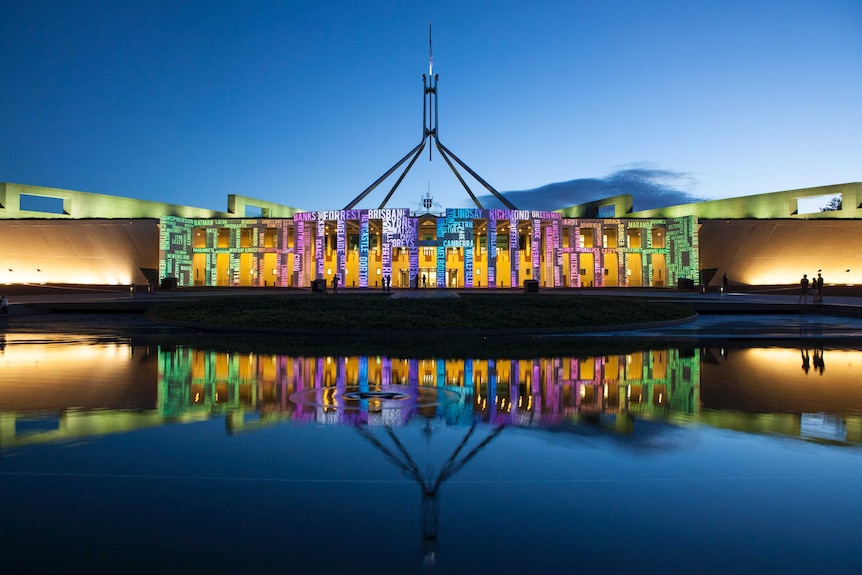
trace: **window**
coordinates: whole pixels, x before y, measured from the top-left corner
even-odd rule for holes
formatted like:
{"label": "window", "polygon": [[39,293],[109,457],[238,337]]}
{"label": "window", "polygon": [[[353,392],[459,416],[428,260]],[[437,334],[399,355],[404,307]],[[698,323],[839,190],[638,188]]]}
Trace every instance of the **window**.
{"label": "window", "polygon": [[660,226],[652,229],[651,232],[652,248],[662,248],[666,247],[665,241],[666,235],[665,228]]}
{"label": "window", "polygon": [[251,228],[245,228],[240,230],[240,247],[247,248],[252,247],[254,242],[253,238],[255,230]]}
{"label": "window", "polygon": [[593,228],[580,228],[579,233],[579,248],[590,248],[594,247],[595,231]]}
{"label": "window", "polygon": [[217,232],[217,248],[226,248],[230,247],[230,229],[224,228],[219,228]]}

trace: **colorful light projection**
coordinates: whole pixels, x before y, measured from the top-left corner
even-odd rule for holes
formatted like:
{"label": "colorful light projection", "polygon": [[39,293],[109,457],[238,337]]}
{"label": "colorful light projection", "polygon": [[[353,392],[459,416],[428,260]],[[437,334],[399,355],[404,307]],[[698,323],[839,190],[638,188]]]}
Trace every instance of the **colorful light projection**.
{"label": "colorful light projection", "polygon": [[497,226],[496,211],[490,211],[487,226],[487,248],[488,252],[487,279],[487,286],[490,288],[496,288],[497,284],[496,280],[497,276]]}
{"label": "colorful light projection", "polygon": [[[585,287],[657,285],[674,286],[679,278],[698,279],[698,228],[693,217],[664,220],[592,220],[562,219],[559,213],[521,210],[448,209],[445,216],[436,218],[435,237],[426,236],[419,242],[419,218],[411,216],[408,209],[328,211],[297,213],[292,219],[190,220],[174,217],[163,218],[160,239],[160,276],[177,278],[179,286],[193,285],[195,279],[204,278],[199,285],[268,285],[266,278],[276,274],[274,286],[307,286],[312,279],[340,276],[343,286],[371,288],[371,276],[390,277],[394,287],[416,286],[420,280],[420,250],[434,250],[435,256],[425,253],[436,269],[436,287],[519,287],[523,279],[538,279],[544,287]],[[502,260],[509,271],[508,285],[500,280],[499,255],[498,226],[508,221],[508,255]],[[268,227],[280,228],[278,245],[273,247],[261,240]],[[654,247],[651,238],[655,229],[666,230],[666,240]],[[208,238],[204,244],[193,242],[192,233],[203,230]],[[288,245],[289,229],[294,231],[295,246]],[[327,229],[334,230],[335,236],[327,247]],[[270,262],[279,261],[279,266],[264,265],[268,253]],[[396,248],[407,260],[392,257]],[[250,241],[241,240],[250,231]],[[521,267],[528,266],[523,277]],[[375,240],[372,254],[372,232]]]}
{"label": "colorful light projection", "polygon": [[[644,351],[626,355],[585,358],[551,358],[528,360],[490,360],[398,359],[362,356],[317,358],[218,352],[184,347],[159,350],[159,411],[167,417],[187,413],[228,411],[238,409],[255,409],[303,420],[330,420],[337,404],[333,395],[346,388],[376,389],[393,384],[439,388],[460,393],[460,403],[437,406],[437,415],[456,420],[477,418],[499,424],[513,425],[558,423],[580,414],[614,414],[621,413],[694,415],[699,409],[699,356],[697,352],[681,354],[677,349]],[[291,403],[291,394],[312,389],[331,390],[320,397],[333,399],[331,405],[310,407]]]}
{"label": "colorful light projection", "polygon": [[359,287],[364,288],[369,286],[368,270],[370,237],[369,233],[370,229],[369,224],[369,220],[367,211],[363,211],[360,215],[359,252]]}
{"label": "colorful light projection", "polygon": [[520,257],[517,257],[513,254],[519,254],[519,223],[516,216],[509,215],[509,243],[510,265],[510,285],[512,288],[519,286]]}
{"label": "colorful light projection", "polygon": [[294,261],[293,272],[296,277],[300,277],[306,260],[306,244],[305,223],[301,220],[295,220],[295,236],[296,248],[294,256]]}
{"label": "colorful light projection", "polygon": [[[253,427],[289,418],[338,423],[341,417],[333,411],[300,409],[288,398],[296,390],[322,388],[333,390],[358,383],[370,389],[395,384],[441,388],[462,394],[461,403],[422,415],[439,415],[451,424],[469,423],[477,419],[508,425],[540,426],[602,415],[618,415],[700,422],[737,431],[781,434],[813,441],[862,445],[862,389],[858,384],[862,355],[858,350],[815,347],[734,349],[652,350],[629,354],[578,358],[563,357],[529,360],[483,360],[401,359],[367,356],[341,357],[296,357],[272,354],[228,353],[184,347],[158,348],[111,343],[70,344],[62,338],[9,333],[0,349],[0,450],[122,432],[154,426],[224,417],[229,428]],[[610,418],[619,432],[630,432],[631,417]],[[81,395],[81,382],[87,381],[87,394]],[[152,355],[157,361],[140,361]]]}
{"label": "colorful light projection", "polygon": [[[438,248],[436,251],[436,288],[445,288],[447,284],[446,279],[446,273],[447,269],[446,264],[446,260],[447,250],[444,248]],[[444,218],[437,218],[436,223],[436,231],[438,239],[445,236],[447,229],[447,220]]]}

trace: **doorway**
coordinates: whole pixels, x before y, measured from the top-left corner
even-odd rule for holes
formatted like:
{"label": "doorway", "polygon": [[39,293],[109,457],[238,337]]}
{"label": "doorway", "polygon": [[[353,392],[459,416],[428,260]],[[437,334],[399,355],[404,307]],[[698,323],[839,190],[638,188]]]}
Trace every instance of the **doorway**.
{"label": "doorway", "polygon": [[458,281],[458,268],[451,268],[447,270],[447,287],[454,288],[459,286]]}

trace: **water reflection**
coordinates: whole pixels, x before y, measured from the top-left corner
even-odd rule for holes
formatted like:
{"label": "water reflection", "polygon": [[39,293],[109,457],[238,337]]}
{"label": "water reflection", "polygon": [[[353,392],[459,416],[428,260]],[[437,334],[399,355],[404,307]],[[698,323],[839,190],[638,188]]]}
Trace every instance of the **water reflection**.
{"label": "water reflection", "polygon": [[862,352],[857,350],[812,348],[797,348],[703,349],[700,384],[703,410],[698,419],[708,424],[745,431],[774,433],[821,441],[844,443],[862,443],[862,386],[859,382],[859,374],[862,369]]}
{"label": "water reflection", "polygon": [[[553,425],[578,416],[695,414],[698,410],[699,354],[697,350],[661,349],[618,356],[550,358],[527,360],[485,360],[403,359],[380,357],[320,357],[316,358],[228,353],[178,347],[160,350],[160,410],[167,415],[201,411],[212,413],[252,410],[267,418],[279,416],[295,419],[333,422],[374,417],[373,405],[356,413],[343,409],[347,390],[389,389],[393,384],[419,390],[435,389],[452,392],[457,401],[408,407],[386,416],[407,419],[416,414],[442,417],[451,422],[479,420],[502,425]],[[242,426],[244,421],[237,419],[231,425]]]}
{"label": "water reflection", "polygon": [[[857,382],[862,351],[831,348],[658,348],[617,355],[509,360],[364,357],[312,357],[205,349],[198,346],[75,338],[55,341],[15,336],[0,351],[0,472],[9,526],[2,564],[6,572],[49,571],[77,562],[105,570],[128,565],[152,571],[178,570],[405,573],[623,572],[636,564],[641,572],[733,571],[852,572],[860,558],[852,536],[862,505],[856,490],[862,451],[844,446],[861,444],[862,387]],[[676,546],[658,562],[642,562],[670,540]],[[526,547],[499,546],[529,534]],[[225,526],[240,526],[224,545]],[[289,549],[297,553],[262,553],[260,549]],[[799,367],[807,350],[809,370]]]}
{"label": "water reflection", "polygon": [[104,342],[83,337],[46,340],[44,336],[9,335],[0,350],[0,448],[83,438],[178,422],[196,421],[223,415],[229,433],[247,431],[286,420],[398,426],[414,418],[439,418],[451,425],[469,425],[480,420],[497,426],[553,427],[565,423],[588,424],[613,433],[634,434],[640,421],[657,420],[673,423],[697,423],[749,432],[782,434],[817,441],[862,444],[862,391],[858,382],[862,352],[856,350],[812,348],[667,348],[596,357],[567,357],[509,360],[366,357],[295,357],[290,355],[243,353],[175,345],[137,345],[128,341]]}
{"label": "water reflection", "polygon": [[[415,481],[420,488],[422,497],[422,554],[426,566],[435,564],[438,552],[439,506],[439,494],[441,487],[492,442],[506,426],[500,425],[494,427],[483,439],[471,445],[471,441],[477,429],[477,425],[474,421],[446,461],[437,470],[427,465],[424,472],[391,426],[384,426],[385,434],[392,446],[387,446],[381,438],[377,437],[367,425],[360,424],[356,426],[357,431],[385,456],[387,460],[401,470],[403,474]],[[432,428],[427,421],[423,431],[430,444]]]}

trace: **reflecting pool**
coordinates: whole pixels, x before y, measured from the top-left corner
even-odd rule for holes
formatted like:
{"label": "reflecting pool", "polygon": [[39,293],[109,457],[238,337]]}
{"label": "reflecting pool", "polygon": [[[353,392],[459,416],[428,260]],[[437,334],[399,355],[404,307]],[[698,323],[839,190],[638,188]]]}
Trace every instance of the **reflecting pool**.
{"label": "reflecting pool", "polygon": [[0,487],[3,495],[0,567],[6,572],[83,568],[98,570],[329,573],[851,572],[862,568],[856,531],[862,512],[862,351],[835,347],[651,348],[621,354],[520,359],[453,359],[370,356],[315,357],[253,352],[236,346],[104,338],[8,334],[0,342]]}

